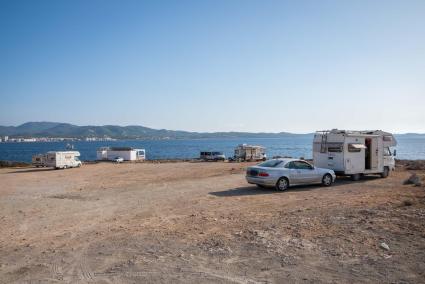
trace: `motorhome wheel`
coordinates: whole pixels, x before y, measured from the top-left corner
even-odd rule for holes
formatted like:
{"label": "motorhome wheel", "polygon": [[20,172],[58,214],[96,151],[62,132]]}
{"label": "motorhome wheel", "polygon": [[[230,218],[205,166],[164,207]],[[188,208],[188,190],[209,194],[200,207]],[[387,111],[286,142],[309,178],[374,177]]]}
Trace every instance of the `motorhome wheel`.
{"label": "motorhome wheel", "polygon": [[384,171],[379,175],[383,178],[385,178],[389,176],[389,168],[388,167],[384,167]]}
{"label": "motorhome wheel", "polygon": [[359,181],[361,177],[361,175],[359,174],[353,174],[352,176],[351,174],[351,179],[354,181]]}

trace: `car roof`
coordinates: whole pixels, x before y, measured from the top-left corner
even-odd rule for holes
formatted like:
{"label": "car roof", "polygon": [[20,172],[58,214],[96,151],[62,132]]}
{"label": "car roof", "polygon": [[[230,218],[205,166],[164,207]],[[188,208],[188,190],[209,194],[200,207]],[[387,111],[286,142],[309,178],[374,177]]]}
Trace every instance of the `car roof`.
{"label": "car roof", "polygon": [[288,158],[277,158],[275,159],[270,159],[273,160],[279,160],[284,162],[285,164],[292,161],[304,161],[300,159]]}

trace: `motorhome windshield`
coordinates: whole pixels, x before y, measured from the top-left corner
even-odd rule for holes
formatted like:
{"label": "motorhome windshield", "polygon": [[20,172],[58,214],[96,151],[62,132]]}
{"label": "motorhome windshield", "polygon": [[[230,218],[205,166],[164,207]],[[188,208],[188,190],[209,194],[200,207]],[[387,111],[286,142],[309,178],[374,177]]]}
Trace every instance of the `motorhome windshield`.
{"label": "motorhome windshield", "polygon": [[392,156],[392,153],[390,148],[389,147],[385,147],[387,148],[384,148],[384,156]]}

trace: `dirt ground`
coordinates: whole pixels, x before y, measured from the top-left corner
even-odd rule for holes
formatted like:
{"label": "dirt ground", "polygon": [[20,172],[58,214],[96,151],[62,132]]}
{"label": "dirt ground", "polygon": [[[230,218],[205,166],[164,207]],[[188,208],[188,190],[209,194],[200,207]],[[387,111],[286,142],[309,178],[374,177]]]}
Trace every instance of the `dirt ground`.
{"label": "dirt ground", "polygon": [[[212,282],[235,283],[425,283],[425,188],[401,184],[410,175],[406,169],[399,168],[388,178],[366,177],[357,183],[341,177],[332,187],[310,186],[295,187],[285,192],[257,188],[246,183],[244,177],[244,168],[249,164],[225,163],[180,163],[113,164],[105,163],[86,165],[78,169],[59,170],[37,169],[0,169],[0,283],[43,283],[47,282],[98,283],[182,282],[187,283]],[[380,247],[381,243],[387,243],[389,251]]]}

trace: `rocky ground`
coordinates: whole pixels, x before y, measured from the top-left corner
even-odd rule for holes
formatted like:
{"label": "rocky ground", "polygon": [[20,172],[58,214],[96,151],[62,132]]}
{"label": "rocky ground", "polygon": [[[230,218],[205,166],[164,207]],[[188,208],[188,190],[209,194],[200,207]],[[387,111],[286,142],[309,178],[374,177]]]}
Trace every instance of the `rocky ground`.
{"label": "rocky ground", "polygon": [[366,177],[357,182],[341,177],[332,187],[310,186],[295,187],[285,192],[255,188],[244,181],[244,168],[249,164],[229,163],[182,163],[115,164],[105,163],[86,165],[79,169],[59,170],[25,168],[21,169],[5,168],[0,170],[0,283],[44,282],[117,283],[163,282],[284,283],[425,283],[425,190],[424,186],[402,185],[412,172],[423,178],[425,171],[403,163],[388,178]]}

